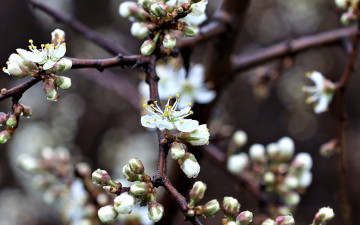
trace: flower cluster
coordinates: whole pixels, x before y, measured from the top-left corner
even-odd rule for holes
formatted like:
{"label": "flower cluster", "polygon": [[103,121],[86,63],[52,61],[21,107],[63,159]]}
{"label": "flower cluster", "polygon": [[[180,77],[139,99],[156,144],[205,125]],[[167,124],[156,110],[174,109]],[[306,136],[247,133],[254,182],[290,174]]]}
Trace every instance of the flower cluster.
{"label": "flower cluster", "polygon": [[57,91],[58,88],[67,89],[71,86],[71,78],[55,75],[66,72],[72,68],[72,61],[63,57],[66,52],[65,34],[63,30],[56,29],[52,34],[52,43],[41,44],[39,49],[30,38],[29,43],[29,50],[17,49],[17,54],[11,54],[7,63],[7,67],[2,68],[4,72],[12,76],[19,78],[23,78],[27,76],[35,77],[40,76],[44,81],[43,87],[47,99],[54,101],[59,98]]}
{"label": "flower cluster", "polygon": [[287,214],[294,210],[300,200],[300,193],[310,185],[312,181],[312,175],[311,171],[312,165],[312,157],[307,153],[298,153],[293,159],[295,148],[294,141],[288,137],[283,137],[275,143],[269,143],[266,147],[260,144],[253,144],[249,149],[249,153],[242,152],[229,156],[227,165],[230,172],[237,174],[246,172],[255,178],[262,180],[265,185],[265,191],[281,198],[284,205],[278,206],[278,211],[276,215],[282,215]]}
{"label": "flower cluster", "polygon": [[151,0],[138,0],[138,3],[127,1],[122,3],[119,8],[119,14],[123,17],[128,19],[133,22],[131,29],[131,34],[139,39],[150,38],[141,45],[141,53],[144,55],[149,55],[153,53],[156,47],[159,40],[166,51],[171,52],[176,45],[176,40],[179,32],[188,37],[194,37],[197,33],[196,26],[206,20],[205,10],[207,4],[207,0],[198,0],[194,1],[186,0],[171,0],[167,1]]}
{"label": "flower cluster", "polygon": [[311,104],[311,103],[315,103],[314,108],[314,112],[318,114],[327,111],[328,107],[331,102],[333,96],[336,89],[336,87],[334,83],[324,77],[320,72],[314,71],[306,74],[306,76],[312,80],[314,82],[315,86],[307,86],[303,87],[303,91],[309,94],[309,96],[306,100],[306,103]]}
{"label": "flower cluster", "polygon": [[[160,79],[158,84],[159,92],[159,96],[161,100],[166,100],[168,95],[174,95],[178,93],[181,95],[182,99],[178,106],[182,108],[186,107],[186,103],[190,102],[191,103],[198,102],[196,103],[205,104],[211,102],[216,96],[216,92],[208,89],[205,85],[204,80],[204,68],[202,64],[193,65],[187,73],[184,67],[177,68],[178,61],[175,59],[169,59],[166,64],[158,63],[156,66],[156,72]],[[148,84],[143,80],[139,85],[139,93],[147,99],[149,98],[149,91]]]}
{"label": "flower cluster", "polygon": [[357,21],[360,17],[359,6],[359,1],[357,0],[335,0],[335,3],[338,8],[344,10],[348,10],[341,15],[341,21],[344,25],[348,25],[353,23]]}
{"label": "flower cluster", "polygon": [[5,143],[10,139],[11,135],[14,131],[18,125],[20,115],[25,117],[28,118],[32,116],[32,109],[28,106],[21,104],[14,104],[12,108],[13,108],[11,113],[6,113],[0,112],[0,126],[6,125],[6,129],[0,132],[0,144],[4,144]]}
{"label": "flower cluster", "polygon": [[98,214],[99,219],[103,222],[110,222],[116,219],[119,215],[131,213],[137,201],[140,207],[148,206],[148,216],[151,221],[158,222],[162,217],[164,211],[164,207],[160,203],[156,202],[156,190],[151,182],[150,176],[145,173],[144,166],[140,160],[136,158],[132,158],[123,168],[123,174],[127,181],[136,182],[129,188],[123,188],[121,184],[114,182],[106,171],[99,169],[93,172],[92,176],[93,182],[104,187],[102,188],[110,193],[119,195],[114,200],[112,205],[105,206],[99,209]]}

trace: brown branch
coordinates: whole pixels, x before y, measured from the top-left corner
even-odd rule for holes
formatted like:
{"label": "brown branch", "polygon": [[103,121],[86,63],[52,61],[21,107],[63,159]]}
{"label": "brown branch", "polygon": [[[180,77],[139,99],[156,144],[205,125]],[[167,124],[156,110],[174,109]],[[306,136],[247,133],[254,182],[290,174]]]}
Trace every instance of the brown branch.
{"label": "brown branch", "polygon": [[66,15],[65,14],[47,6],[47,5],[41,3],[41,2],[34,0],[29,0],[29,2],[33,7],[37,8],[47,14],[51,16],[60,22],[67,25],[87,38],[110,53],[115,55],[120,54],[128,55],[129,53],[108,40],[104,37],[79,21]]}
{"label": "brown branch", "polygon": [[356,35],[353,39],[351,52],[350,52],[347,63],[341,78],[336,85],[338,93],[339,92],[338,106],[337,135],[337,146],[340,150],[339,163],[340,189],[342,212],[343,220],[345,225],[352,225],[351,216],[351,208],[347,194],[347,187],[346,183],[347,179],[346,151],[345,140],[345,130],[347,114],[346,110],[347,88],[348,82],[354,71],[360,42],[360,21],[358,21]]}
{"label": "brown branch", "polygon": [[337,42],[343,38],[356,34],[356,26],[349,27],[336,29],[318,34],[303,37],[295,40],[291,40],[287,41],[265,48],[255,51],[257,52],[240,55],[233,58],[233,71],[236,72],[242,71],[256,66],[277,58],[281,57],[301,51],[310,48],[318,46],[325,45]]}
{"label": "brown branch", "polygon": [[24,83],[17,86],[8,90],[4,91],[4,93],[2,94],[0,94],[0,101],[4,100],[10,97],[15,97],[18,99],[20,99],[23,93],[30,88],[40,81],[42,79],[39,77],[35,77],[37,78],[32,78]]}

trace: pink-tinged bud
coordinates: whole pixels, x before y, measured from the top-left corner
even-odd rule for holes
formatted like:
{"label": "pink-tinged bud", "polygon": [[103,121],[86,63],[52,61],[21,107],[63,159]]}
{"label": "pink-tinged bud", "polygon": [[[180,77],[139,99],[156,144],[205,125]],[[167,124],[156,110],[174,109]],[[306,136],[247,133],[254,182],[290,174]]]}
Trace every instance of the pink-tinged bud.
{"label": "pink-tinged bud", "polygon": [[235,217],[239,214],[240,210],[240,204],[237,199],[236,199],[232,197],[224,197],[222,205],[222,210],[223,208],[224,213],[227,217],[231,217],[231,218]]}
{"label": "pink-tinged bud", "polygon": [[295,221],[293,217],[291,216],[280,216],[276,218],[276,224],[279,225],[294,225],[295,223]]}
{"label": "pink-tinged bud", "polygon": [[329,221],[333,219],[335,215],[333,209],[329,207],[324,207],[320,209],[319,210],[315,216],[313,223],[316,225],[324,225],[328,223]]}
{"label": "pink-tinged bud", "polygon": [[190,191],[190,206],[193,206],[202,199],[203,199],[205,192],[207,187],[206,184],[200,181],[196,181],[198,182],[195,182],[191,190]]}
{"label": "pink-tinged bud", "polygon": [[55,29],[51,34],[51,40],[52,44],[57,45],[60,41],[60,43],[64,43],[65,41],[65,32],[63,30],[59,29]]}
{"label": "pink-tinged bud", "polygon": [[164,208],[160,203],[155,202],[151,202],[148,207],[148,215],[150,220],[154,222],[158,222],[162,217],[163,216]]}
{"label": "pink-tinged bud", "polygon": [[2,112],[0,112],[0,125],[5,125],[7,120],[7,114],[6,114]]}
{"label": "pink-tinged bud", "polygon": [[6,122],[6,126],[11,127],[16,127],[17,125],[17,119],[15,115],[10,115]]}
{"label": "pink-tinged bud", "polygon": [[334,155],[340,152],[340,150],[338,146],[338,141],[335,139],[333,139],[327,142],[322,145],[321,144],[320,151],[320,155],[324,157],[329,158]]}
{"label": "pink-tinged bud", "polygon": [[28,118],[32,116],[33,112],[33,111],[30,106],[22,105],[22,114],[23,116]]}
{"label": "pink-tinged bud", "polygon": [[201,214],[206,217],[214,216],[219,210],[220,212],[220,206],[219,202],[215,199],[212,200],[208,202],[204,205],[202,207],[202,212]]}
{"label": "pink-tinged bud", "polygon": [[[56,63],[55,64],[51,69],[52,72],[56,74],[60,74],[66,72],[70,70],[72,66],[72,61],[68,59],[64,58],[61,59],[61,60]],[[70,79],[69,77],[68,79]]]}
{"label": "pink-tinged bud", "polygon": [[128,164],[132,172],[136,173],[137,174],[143,174],[144,172],[144,166],[141,160],[140,160],[136,158],[132,158],[129,162]]}
{"label": "pink-tinged bud", "polygon": [[148,193],[149,189],[149,185],[147,183],[143,182],[139,182],[134,184],[130,187],[130,193],[135,196],[137,197],[141,197],[146,195]]}
{"label": "pink-tinged bud", "polygon": [[128,164],[124,166],[122,171],[123,175],[124,176],[126,180],[133,182],[136,181],[140,181],[140,179],[139,175],[133,172],[130,168]]}
{"label": "pink-tinged bud", "polygon": [[184,157],[177,161],[179,162],[180,168],[181,168],[188,178],[196,178],[198,175],[200,171],[200,166],[196,159],[194,155],[190,153],[186,153]]}
{"label": "pink-tinged bud", "polygon": [[45,93],[45,96],[48,100],[52,101],[56,101],[59,97],[59,96],[56,89],[56,85],[54,79],[46,79],[43,84],[43,89]]}
{"label": "pink-tinged bud", "polygon": [[136,201],[136,199],[132,196],[127,193],[122,193],[121,195],[117,196],[114,200],[114,207],[116,211],[120,214],[129,214],[132,210]]}
{"label": "pink-tinged bud", "polygon": [[276,222],[274,220],[268,218],[267,220],[266,218],[265,222],[264,220],[261,225],[276,225]]}
{"label": "pink-tinged bud", "polygon": [[252,222],[253,217],[253,213],[249,211],[245,211],[241,212],[236,218],[236,222],[239,224],[237,225],[247,225],[251,222]]}
{"label": "pink-tinged bud", "polygon": [[118,214],[115,210],[113,206],[109,205],[107,206],[101,207],[98,211],[98,216],[101,222],[103,223],[107,223],[112,221],[116,219],[118,215]]}
{"label": "pink-tinged bud", "polygon": [[76,170],[78,174],[82,177],[89,177],[91,174],[91,169],[88,163],[82,162],[77,164],[76,165]]}
{"label": "pink-tinged bud", "polygon": [[187,150],[187,148],[185,144],[176,142],[172,142],[170,152],[172,159],[177,160],[178,160],[184,157],[185,154]]}
{"label": "pink-tinged bud", "polygon": [[107,186],[109,185],[115,187],[119,186],[112,180],[107,171],[99,169],[96,169],[92,174],[92,181],[96,184],[103,186]]}
{"label": "pink-tinged bud", "polygon": [[357,17],[352,10],[347,10],[349,11],[345,12],[342,14],[340,19],[342,24],[345,25],[349,25],[355,22],[356,22],[357,18]]}
{"label": "pink-tinged bud", "polygon": [[310,170],[312,168],[313,162],[310,154],[305,152],[301,152],[296,155],[292,163],[292,167],[293,166],[298,169],[303,170]]}
{"label": "pink-tinged bud", "polygon": [[3,131],[1,131],[0,134],[0,144],[4,144],[5,143],[9,140],[11,136],[9,132],[5,130]]}

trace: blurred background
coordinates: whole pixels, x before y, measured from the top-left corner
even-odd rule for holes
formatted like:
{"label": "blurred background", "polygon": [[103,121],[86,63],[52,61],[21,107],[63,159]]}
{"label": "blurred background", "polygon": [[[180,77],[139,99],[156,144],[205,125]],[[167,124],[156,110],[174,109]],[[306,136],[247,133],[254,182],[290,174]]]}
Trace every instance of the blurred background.
{"label": "blurred background", "polygon": [[[135,106],[140,99],[136,92],[142,71],[113,68],[101,73],[95,69],[72,70],[66,75],[72,79],[72,87],[66,91],[60,91],[61,99],[56,102],[46,101],[40,83],[26,92],[19,102],[31,106],[34,111],[32,118],[21,120],[20,126],[7,144],[0,146],[0,225],[33,224],[64,224],[55,204],[48,205],[45,194],[33,187],[34,179],[19,170],[16,164],[17,157],[25,152],[35,156],[46,146],[68,148],[73,162],[88,162],[93,170],[100,168],[107,170],[114,178],[120,178],[123,165],[133,156],[142,159],[149,174],[155,173],[157,153],[156,135],[141,126],[139,113]],[[311,106],[305,104],[305,95],[301,91],[302,86],[312,84],[305,77],[306,71],[317,70],[334,82],[340,77],[346,61],[346,51],[343,45],[349,41],[344,39],[341,43],[309,49],[284,59],[280,59],[238,74],[235,81],[224,91],[213,113],[214,121],[223,135],[230,136],[234,130],[243,129],[248,135],[249,139],[244,151],[253,143],[268,144],[288,135],[295,140],[296,152],[309,152],[313,158],[313,183],[302,197],[297,211],[294,215],[297,225],[309,224],[320,206],[329,206],[334,209],[336,217],[330,224],[342,224],[339,194],[338,155],[328,159],[319,156],[319,146],[334,137],[336,132],[336,103],[331,104],[329,112],[318,115],[314,114]],[[235,52],[243,54],[280,42],[341,27],[339,20],[341,14],[332,1],[314,0],[289,1],[285,0],[253,0],[247,14],[244,29],[239,37]],[[30,7],[26,0],[2,0],[0,11],[0,61],[5,67],[8,56],[18,48],[26,48],[29,38],[37,44],[50,42],[50,32],[57,28],[65,30],[68,50],[66,56],[80,58],[104,58],[112,56],[93,43],[39,11]],[[45,4],[81,21],[131,53],[138,54],[141,42],[129,35],[131,23],[119,16],[118,11],[121,0],[41,0]],[[360,81],[357,70],[350,81],[347,109],[346,139],[348,171],[348,194],[353,211],[353,221],[359,221],[360,199],[359,187],[360,153],[357,148],[359,144],[360,114],[359,92],[357,85]],[[219,170],[204,156],[201,161],[201,173],[197,179],[206,183],[208,188],[204,202],[216,198],[221,200],[223,196],[233,196],[240,200],[242,210],[251,210],[256,216],[258,202],[243,189],[227,174]],[[0,78],[0,88],[10,88],[22,82],[3,74]],[[162,224],[190,224],[184,221],[181,214],[175,210],[175,215],[170,214]],[[269,72],[274,80],[265,86],[254,85],[260,76]],[[202,63],[205,43],[194,50],[193,62]],[[209,0],[207,11],[209,18],[222,1]],[[11,105],[11,99],[0,103],[0,112],[9,112]],[[118,91],[124,79],[132,85],[129,91]],[[221,216],[204,220],[208,224],[220,224]],[[182,173],[177,179],[187,179]],[[182,192],[187,197],[188,189]],[[281,71],[276,69],[283,64]],[[132,99],[133,105],[127,100]]]}

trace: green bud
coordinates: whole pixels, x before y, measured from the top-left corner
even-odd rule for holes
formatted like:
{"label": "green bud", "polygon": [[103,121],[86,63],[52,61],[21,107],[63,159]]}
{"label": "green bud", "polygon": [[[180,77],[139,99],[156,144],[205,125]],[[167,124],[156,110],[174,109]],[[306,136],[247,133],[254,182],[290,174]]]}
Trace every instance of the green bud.
{"label": "green bud", "polygon": [[134,22],[131,27],[131,35],[140,39],[143,39],[148,36],[149,30],[148,26],[144,23],[140,22]]}
{"label": "green bud", "polygon": [[67,89],[71,87],[71,79],[67,77],[63,76],[58,76],[60,77],[57,77],[55,81],[56,81],[56,85],[60,88],[63,89]]}
{"label": "green bud", "polygon": [[222,205],[222,209],[223,209],[225,215],[229,217],[235,217],[239,214],[240,210],[240,204],[237,199],[236,199],[232,197],[224,197]]}
{"label": "green bud", "polygon": [[66,72],[70,70],[72,66],[72,61],[68,59],[64,58],[63,58],[55,64],[51,69],[52,72],[56,74],[58,74]]}
{"label": "green bud", "polygon": [[168,49],[171,49],[175,47],[176,45],[176,37],[169,34],[166,34],[164,37],[163,42],[163,46]]}
{"label": "green bud", "polygon": [[191,190],[190,191],[190,205],[193,206],[202,199],[203,199],[204,195],[205,192],[207,187],[206,184],[200,181],[196,181],[198,182],[195,182]]}
{"label": "green bud", "polygon": [[147,56],[151,55],[154,51],[156,47],[156,42],[153,42],[155,41],[150,39],[145,41],[144,42],[141,47],[141,49],[140,49],[142,54],[146,56]]}
{"label": "green bud", "polygon": [[147,183],[143,182],[139,182],[134,184],[130,187],[130,193],[137,197],[140,197],[146,195],[148,193],[149,187]]}
{"label": "green bud", "polygon": [[17,125],[17,119],[15,115],[9,115],[11,116],[7,119],[6,124],[6,126],[12,127],[16,127]]}
{"label": "green bud", "polygon": [[22,105],[22,113],[24,114],[21,114],[25,117],[31,117],[33,112],[31,108],[31,107],[24,105]]}
{"label": "green bud", "polygon": [[184,157],[185,153],[186,153],[187,149],[186,145],[181,143],[175,142],[174,141],[171,145],[171,147],[170,151],[172,159],[177,160],[178,160]]}
{"label": "green bud", "polygon": [[244,211],[240,213],[236,218],[236,222],[240,225],[247,225],[251,222],[252,222],[253,217],[253,213],[249,211]]}
{"label": "green bud", "polygon": [[155,202],[151,202],[148,207],[148,213],[149,219],[153,221],[153,222],[157,222],[162,218],[164,210],[164,207],[159,203]]}
{"label": "green bud", "polygon": [[45,93],[45,96],[47,100],[53,101],[57,101],[59,98],[60,97],[56,89],[53,89],[49,91],[50,92]]}
{"label": "green bud", "polygon": [[216,214],[220,209],[220,205],[218,201],[215,199],[212,200],[208,202],[204,205],[202,207],[202,212],[201,214],[206,217],[212,216]]}
{"label": "green bud", "polygon": [[130,169],[129,165],[125,165],[123,168],[122,172],[124,177],[126,177],[124,178],[131,182],[138,181],[140,180],[140,177]]}
{"label": "green bud", "polygon": [[1,131],[0,134],[0,144],[3,144],[7,142],[10,138],[10,133],[8,131],[4,130],[5,131]]}
{"label": "green bud", "polygon": [[162,18],[166,16],[167,13],[165,9],[162,5],[155,3],[150,6],[150,13],[155,16],[158,17]]}
{"label": "green bud", "polygon": [[152,0],[138,0],[138,4],[145,10],[148,12],[149,12],[151,5],[153,2]]}
{"label": "green bud", "polygon": [[182,31],[184,35],[184,36],[188,37],[192,37],[196,36],[198,32],[197,28],[190,26],[184,26],[183,30]]}
{"label": "green bud", "polygon": [[96,169],[92,174],[92,181],[96,184],[103,186],[111,186],[116,187],[118,186],[111,178],[106,170]]}
{"label": "green bud", "polygon": [[136,158],[132,158],[129,162],[128,164],[132,172],[136,173],[137,174],[143,174],[144,172],[144,166],[142,162],[140,162],[142,161]]}

